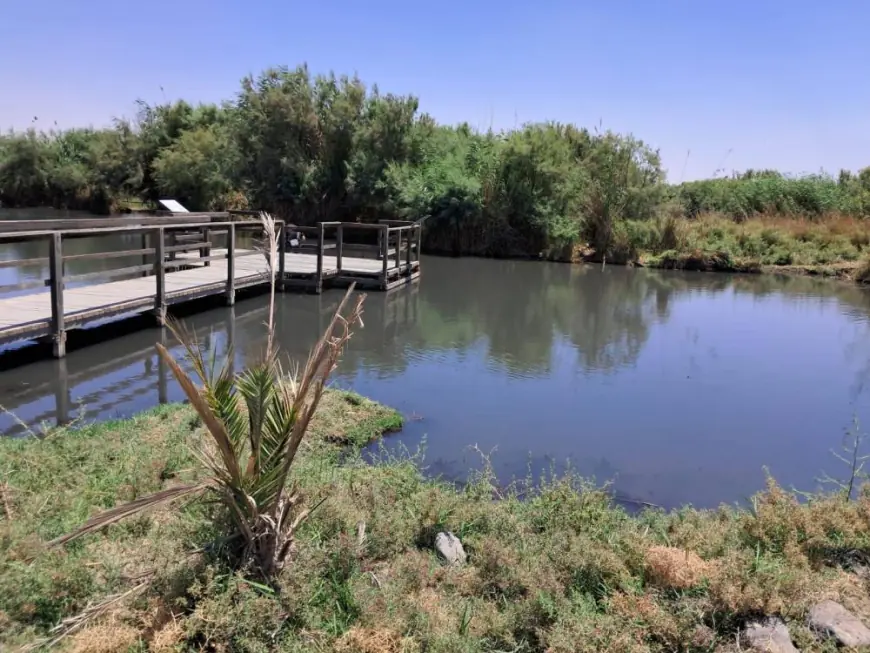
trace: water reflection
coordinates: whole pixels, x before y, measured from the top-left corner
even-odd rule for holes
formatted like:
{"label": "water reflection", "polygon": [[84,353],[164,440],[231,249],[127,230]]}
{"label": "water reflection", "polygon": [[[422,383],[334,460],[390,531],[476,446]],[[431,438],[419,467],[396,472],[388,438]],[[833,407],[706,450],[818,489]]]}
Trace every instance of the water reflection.
{"label": "water reflection", "polygon": [[[690,501],[702,506],[741,499],[762,486],[764,464],[783,482],[810,490],[820,470],[835,467],[828,450],[839,443],[843,427],[870,412],[867,396],[870,297],[860,289],[806,278],[753,277],[573,266],[532,262],[426,258],[421,283],[389,294],[371,293],[366,305],[364,329],[355,334],[335,381],[417,416],[389,445],[415,449],[425,437],[430,472],[458,478],[479,459],[468,446],[495,451],[493,461],[504,479],[567,464],[600,480],[615,479],[619,493],[668,506]],[[2,404],[26,424],[128,415],[161,402],[181,400],[181,393],[154,353],[156,340],[176,346],[166,332],[151,327],[74,351],[63,361],[46,360],[0,373]],[[223,352],[233,349],[235,365],[242,366],[263,347],[266,297],[242,298],[233,308],[217,308],[183,318],[207,345]],[[340,292],[317,296],[290,294],[279,297],[277,313],[279,343],[290,356],[303,357],[339,302]],[[9,435],[23,429],[7,414],[0,426]]]}

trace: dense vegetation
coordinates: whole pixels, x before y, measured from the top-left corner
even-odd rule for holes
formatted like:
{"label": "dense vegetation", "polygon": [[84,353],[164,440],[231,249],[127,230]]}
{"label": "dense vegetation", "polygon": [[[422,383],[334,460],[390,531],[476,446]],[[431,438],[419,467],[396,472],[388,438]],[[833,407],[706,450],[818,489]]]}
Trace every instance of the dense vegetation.
{"label": "dense vegetation", "polygon": [[[725,507],[715,511],[648,511],[633,516],[612,504],[607,493],[569,477],[503,487],[485,470],[464,488],[424,478],[415,458],[381,456],[369,465],[357,453],[365,442],[402,424],[398,414],[351,393],[326,393],[294,468],[295,487],[312,502],[326,499],[300,527],[292,560],[272,583],[237,568],[227,550],[213,545],[225,525],[220,503],[190,502],[180,509],[164,506],[90,534],[60,550],[45,545],[102,509],[201,478],[195,447],[212,439],[191,406],[163,406],[134,418],[55,433],[47,437],[0,441],[0,567],[0,648],[8,650],[68,632],[60,648],[78,653],[118,651],[336,651],[348,653],[493,652],[560,653],[593,651],[726,653],[749,650],[738,644],[737,633],[760,615],[780,614],[801,651],[839,651],[834,641],[820,641],[806,625],[807,609],[820,599],[833,598],[864,619],[870,616],[866,556],[870,540],[870,498],[865,493],[848,503],[842,494],[801,501],[774,485],[753,500],[751,511]],[[444,528],[460,537],[470,557],[458,568],[442,565],[433,550],[433,536]]]}
{"label": "dense vegetation", "polygon": [[[302,224],[323,220],[427,219],[424,245],[431,251],[499,256],[526,255],[568,258],[584,255],[611,260],[638,260],[645,253],[653,264],[694,265],[747,268],[768,264],[820,265],[857,259],[864,254],[864,243],[846,244],[834,234],[794,242],[811,245],[792,247],[789,238],[755,238],[765,227],[743,230],[742,223],[755,218],[777,216],[815,224],[835,214],[862,220],[870,211],[870,167],[855,175],[844,170],[837,178],[820,175],[792,178],[773,171],[751,171],[732,177],[668,185],[657,151],[632,136],[553,123],[528,125],[505,132],[478,132],[466,125],[442,126],[420,111],[415,97],[384,94],[355,78],[311,75],[305,66],[295,69],[273,69],[243,80],[238,96],[221,105],[193,106],[183,101],[155,106],[140,103],[137,117],[105,129],[81,129],[44,133],[33,130],[0,136],[0,204],[12,206],[55,206],[107,212],[139,200],[152,205],[159,197],[174,197],[192,209],[262,208]],[[724,221],[715,229],[697,230],[694,220],[712,212]]]}

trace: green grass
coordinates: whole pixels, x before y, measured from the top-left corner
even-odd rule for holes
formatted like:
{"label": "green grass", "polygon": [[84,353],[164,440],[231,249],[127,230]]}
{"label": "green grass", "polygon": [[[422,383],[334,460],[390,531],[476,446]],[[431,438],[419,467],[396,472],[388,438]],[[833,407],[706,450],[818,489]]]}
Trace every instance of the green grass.
{"label": "green grass", "polygon": [[[312,506],[324,500],[300,530],[293,559],[273,587],[240,575],[211,543],[223,532],[219,507],[193,501],[180,510],[161,509],[86,537],[57,552],[42,543],[80,524],[97,510],[191,477],[197,467],[186,446],[204,436],[189,406],[166,406],[133,418],[59,433],[47,438],[0,442],[0,464],[9,511],[0,521],[0,649],[7,650],[45,636],[54,624],[137,584],[143,574],[154,574],[146,591],[110,608],[60,644],[72,651],[160,650],[407,652],[736,651],[735,634],[747,620],[761,614],[780,614],[804,650],[823,650],[803,624],[808,606],[822,598],[835,598],[864,618],[870,616],[870,598],[860,565],[870,545],[870,496],[848,503],[837,497],[818,497],[802,503],[773,484],[754,500],[753,509],[628,513],[612,503],[607,493],[570,476],[516,484],[507,490],[496,485],[488,467],[463,488],[424,477],[417,459],[381,454],[376,464],[366,464],[354,451],[402,423],[397,413],[352,393],[329,392],[316,418],[292,479]],[[443,528],[460,536],[470,557],[467,566],[443,567],[432,550],[433,536]]]}

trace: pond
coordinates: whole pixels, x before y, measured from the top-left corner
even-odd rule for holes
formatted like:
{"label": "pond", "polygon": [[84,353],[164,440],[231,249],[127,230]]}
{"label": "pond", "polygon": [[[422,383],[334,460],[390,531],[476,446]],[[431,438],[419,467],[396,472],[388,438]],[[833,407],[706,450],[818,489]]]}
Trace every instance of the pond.
{"label": "pond", "polygon": [[[765,467],[785,486],[812,491],[823,472],[840,478],[849,471],[829,452],[841,446],[846,428],[870,415],[870,294],[856,287],[806,278],[688,273],[536,262],[423,257],[421,282],[388,294],[371,293],[366,301],[365,327],[355,335],[334,382],[400,409],[408,419],[405,430],[386,441],[387,447],[417,451],[422,445],[429,473],[459,480],[481,460],[473,445],[489,455],[502,481],[569,467],[600,482],[611,481],[618,496],[668,507],[689,503],[702,507],[744,500],[764,485]],[[71,351],[66,359],[29,361],[27,350],[12,363],[0,356],[0,403],[8,412],[0,417],[0,431],[11,436],[59,422],[100,420],[129,415],[164,401],[181,400],[182,394],[156,358],[154,343],[169,336],[157,328],[133,330],[120,323],[102,327],[115,337]],[[263,295],[241,298],[233,308],[212,308],[183,318],[207,343],[221,351],[232,344],[237,366],[258,353],[264,341],[267,300]],[[340,291],[318,296],[287,294],[278,296],[277,320],[280,345],[291,357],[303,358],[340,300]]]}

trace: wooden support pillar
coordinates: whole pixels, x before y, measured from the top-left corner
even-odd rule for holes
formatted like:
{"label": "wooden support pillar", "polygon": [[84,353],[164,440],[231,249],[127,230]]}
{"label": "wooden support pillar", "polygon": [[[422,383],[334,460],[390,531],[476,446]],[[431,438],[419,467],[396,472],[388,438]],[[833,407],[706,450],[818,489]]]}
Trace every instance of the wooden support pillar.
{"label": "wooden support pillar", "polygon": [[54,232],[51,237],[49,251],[49,279],[52,316],[51,321],[51,332],[54,358],[63,358],[66,353],[66,337],[64,321],[63,280],[63,265],[62,238],[60,232]]}
{"label": "wooden support pillar", "polygon": [[324,226],[321,221],[318,225],[318,238],[317,261],[315,284],[315,293],[319,294],[322,292],[323,282],[323,274],[324,244]]}
{"label": "wooden support pillar", "polygon": [[387,225],[384,225],[379,233],[380,233],[382,266],[382,277],[381,281],[382,289],[386,290],[388,283],[388,263],[389,255],[388,257],[389,243],[389,229]]}
{"label": "wooden support pillar", "polygon": [[226,352],[228,369],[231,376],[235,376],[235,336],[236,318],[234,306],[229,307],[229,313],[227,323],[227,335]]}
{"label": "wooden support pillar", "polygon": [[235,302],[235,259],[235,245],[236,241],[235,232],[235,225],[231,222],[228,226],[227,237],[227,271],[226,290],[225,297],[227,305],[232,306]]}
{"label": "wooden support pillar", "polygon": [[340,274],[342,270],[343,248],[343,225],[339,224],[337,228],[337,247],[336,251],[337,263],[337,269]]}
{"label": "wooden support pillar", "polygon": [[57,364],[57,376],[54,387],[55,393],[55,414],[57,426],[62,426],[70,422],[70,408],[72,403],[68,378],[68,372],[65,358],[61,358]]}
{"label": "wooden support pillar", "polygon": [[410,274],[411,270],[412,253],[414,242],[414,235],[413,230],[409,229],[407,234],[406,251],[405,264],[406,262],[406,270],[407,274]]}
{"label": "wooden support pillar", "polygon": [[285,286],[285,260],[287,248],[287,240],[289,235],[286,228],[286,223],[279,226],[279,254],[278,271],[277,288],[283,293]]}
{"label": "wooden support pillar", "polygon": [[[168,367],[162,356],[157,353],[158,371],[158,403],[163,404],[168,403],[168,382],[169,372]],[[165,348],[167,345],[166,329],[161,329],[159,341]]]}
{"label": "wooden support pillar", "polygon": [[155,252],[154,273],[156,286],[155,293],[154,315],[158,326],[163,327],[166,322],[165,270],[165,263],[164,259],[165,255],[164,232],[164,228],[158,228],[153,231],[153,235]]}

